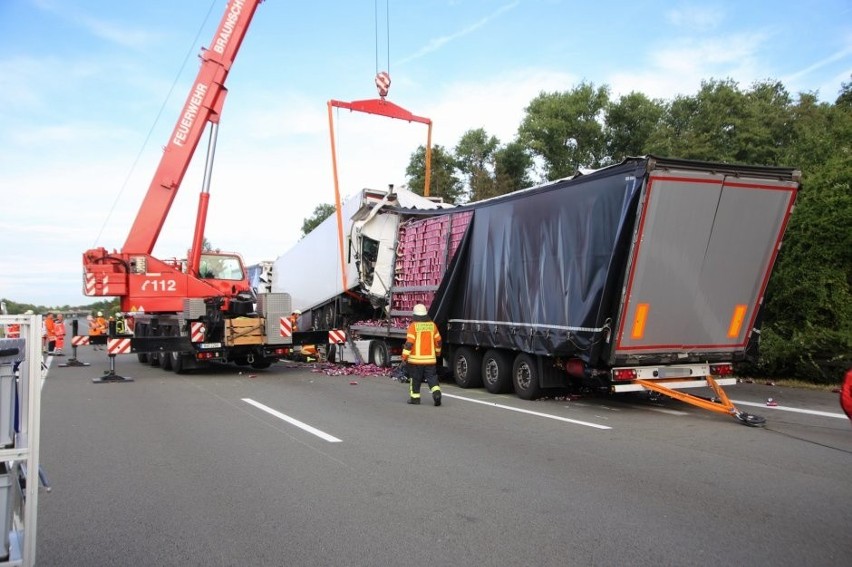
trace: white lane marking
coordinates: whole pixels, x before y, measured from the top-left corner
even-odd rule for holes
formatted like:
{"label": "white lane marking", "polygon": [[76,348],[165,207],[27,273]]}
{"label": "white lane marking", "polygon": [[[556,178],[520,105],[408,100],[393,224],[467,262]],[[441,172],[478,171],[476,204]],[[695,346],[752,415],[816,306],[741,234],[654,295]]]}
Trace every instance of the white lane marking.
{"label": "white lane marking", "polygon": [[776,410],[820,416],[844,419],[848,419],[844,414],[838,413],[825,412],[816,410],[810,410],[795,408],[787,406],[768,406],[764,403],[758,403],[734,400],[731,400],[734,404],[755,407],[762,407],[771,410]]}
{"label": "white lane marking", "polygon": [[651,411],[665,414],[672,415],[680,416],[689,415],[688,412],[666,408],[646,406],[634,405],[628,405],[626,406],[635,409]]}
{"label": "white lane marking", "polygon": [[288,416],[271,408],[249,398],[242,398],[242,401],[254,406],[272,415],[323,439],[329,442],[334,443],[342,442],[342,440],[328,434],[296,419]]}
{"label": "white lane marking", "polygon": [[611,427],[593,423],[570,419],[558,416],[527,410],[490,402],[444,393],[443,396],[451,398],[490,406],[535,416],[547,418],[574,424],[586,426],[599,429],[608,430],[613,428]]}

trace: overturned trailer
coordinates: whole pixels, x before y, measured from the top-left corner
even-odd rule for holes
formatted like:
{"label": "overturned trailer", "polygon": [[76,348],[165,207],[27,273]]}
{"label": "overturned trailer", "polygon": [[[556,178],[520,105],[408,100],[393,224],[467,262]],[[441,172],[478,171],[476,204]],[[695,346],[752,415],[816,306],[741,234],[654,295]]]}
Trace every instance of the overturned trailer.
{"label": "overturned trailer", "polygon": [[[593,172],[449,210],[422,211],[366,203],[351,217],[348,238],[339,240],[359,282],[346,292],[381,312],[383,324],[355,325],[355,333],[369,333],[370,356],[391,354],[403,341],[397,330],[415,303],[425,303],[444,334],[445,360],[461,387],[485,386],[492,393],[513,391],[522,398],[535,398],[548,388],[563,387],[573,381],[612,392],[652,390],[748,421],[757,419],[735,409],[719,386],[734,383],[731,364],[756,354],[764,294],[799,187],[799,173],[793,169],[709,163],[644,156]],[[683,390],[710,386],[722,403],[688,395]],[[289,272],[278,270],[287,289],[295,289]],[[370,233],[370,225],[380,222],[393,228]],[[333,312],[325,320],[337,326],[344,322]],[[378,327],[384,335],[363,328]]]}

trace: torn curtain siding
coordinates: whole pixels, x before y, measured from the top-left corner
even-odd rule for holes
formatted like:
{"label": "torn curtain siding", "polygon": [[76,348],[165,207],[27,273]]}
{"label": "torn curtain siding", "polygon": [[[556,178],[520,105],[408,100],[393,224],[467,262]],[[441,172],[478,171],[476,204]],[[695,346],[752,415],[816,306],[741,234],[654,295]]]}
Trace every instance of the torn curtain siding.
{"label": "torn curtain siding", "polygon": [[645,160],[628,162],[587,177],[561,181],[474,205],[473,221],[446,278],[438,292],[433,312],[447,327],[449,341],[514,349],[541,355],[576,355],[586,359],[589,348],[605,331],[602,327],[612,310],[601,303],[617,301],[615,290],[621,283],[635,217],[636,198],[645,174]]}

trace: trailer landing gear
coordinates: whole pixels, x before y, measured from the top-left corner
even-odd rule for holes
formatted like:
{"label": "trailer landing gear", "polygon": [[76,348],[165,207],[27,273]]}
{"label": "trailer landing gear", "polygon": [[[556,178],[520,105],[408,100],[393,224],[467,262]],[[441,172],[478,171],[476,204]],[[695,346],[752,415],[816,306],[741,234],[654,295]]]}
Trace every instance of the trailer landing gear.
{"label": "trailer landing gear", "polygon": [[693,395],[682,391],[670,389],[659,383],[642,379],[636,379],[635,382],[652,392],[656,392],[703,409],[732,416],[742,424],[752,427],[764,427],[767,421],[763,417],[739,411],[729,399],[724,391],[714,379],[709,375],[705,377],[708,385],[716,395],[713,400]]}

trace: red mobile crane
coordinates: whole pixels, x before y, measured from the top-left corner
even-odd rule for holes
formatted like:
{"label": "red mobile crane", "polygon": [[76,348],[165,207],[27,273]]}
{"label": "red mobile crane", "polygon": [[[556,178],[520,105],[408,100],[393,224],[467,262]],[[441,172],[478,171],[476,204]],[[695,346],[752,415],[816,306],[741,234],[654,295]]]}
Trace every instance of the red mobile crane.
{"label": "red mobile crane", "polygon": [[[279,320],[290,314],[289,295],[277,294],[254,298],[240,255],[202,251],[209,196],[210,178],[220,115],[227,91],[225,81],[257,8],[262,0],[230,0],[209,48],[202,49],[200,69],[180,114],[150,186],[121,251],[108,252],[103,246],[83,253],[85,295],[120,297],[121,312],[132,314],[135,319],[132,346],[140,361],[181,372],[198,367],[209,361],[230,361],[263,369],[287,353],[290,340],[279,331]],[[151,254],[183,178],[208,122],[211,127],[207,159],[192,243],[187,260],[160,260]]]}

